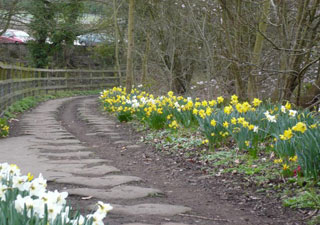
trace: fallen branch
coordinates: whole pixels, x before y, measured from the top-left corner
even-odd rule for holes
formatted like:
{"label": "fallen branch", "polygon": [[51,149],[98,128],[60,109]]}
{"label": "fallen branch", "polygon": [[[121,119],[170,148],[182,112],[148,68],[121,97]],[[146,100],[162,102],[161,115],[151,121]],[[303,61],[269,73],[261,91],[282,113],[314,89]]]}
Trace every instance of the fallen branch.
{"label": "fallen branch", "polygon": [[224,219],[222,219],[210,218],[202,216],[187,214],[178,214],[179,216],[190,217],[201,219],[205,220],[216,221],[222,221],[227,222],[230,220]]}

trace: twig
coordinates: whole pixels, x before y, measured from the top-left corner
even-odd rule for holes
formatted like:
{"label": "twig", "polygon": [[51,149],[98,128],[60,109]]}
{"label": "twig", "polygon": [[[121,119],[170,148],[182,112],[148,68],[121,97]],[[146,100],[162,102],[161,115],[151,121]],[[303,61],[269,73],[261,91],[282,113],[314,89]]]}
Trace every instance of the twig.
{"label": "twig", "polygon": [[319,209],[318,209],[314,211],[309,215],[303,218],[303,220],[305,220],[309,219],[319,212]]}
{"label": "twig", "polygon": [[230,220],[224,219],[222,219],[210,218],[202,216],[187,214],[178,214],[179,216],[190,217],[201,219],[205,220],[216,221],[222,221],[227,222]]}

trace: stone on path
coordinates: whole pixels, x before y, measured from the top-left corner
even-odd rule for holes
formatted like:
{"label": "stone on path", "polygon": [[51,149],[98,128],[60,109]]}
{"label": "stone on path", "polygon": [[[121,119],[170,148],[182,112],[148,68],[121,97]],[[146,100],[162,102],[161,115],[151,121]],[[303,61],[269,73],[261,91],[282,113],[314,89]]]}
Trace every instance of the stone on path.
{"label": "stone on path", "polygon": [[119,185],[132,182],[137,182],[142,181],[142,179],[138,177],[133,176],[115,175],[109,175],[111,176],[97,177],[85,177],[87,178],[77,176],[67,177],[59,179],[56,180],[57,183],[62,183],[69,184],[80,185],[97,188],[109,187],[113,187]]}
{"label": "stone on path", "polygon": [[101,189],[83,188],[77,188],[65,190],[70,194],[82,196],[92,196],[99,199],[103,199],[107,200],[112,199],[132,199],[143,198],[151,195],[162,194],[162,193],[159,189],[146,188],[135,186],[128,186],[125,185],[121,186],[117,186],[108,190]]}
{"label": "stone on path", "polygon": [[60,146],[44,145],[34,145],[33,144],[32,149],[46,150],[63,151],[76,151],[87,150],[88,148],[81,145],[76,145]]}
{"label": "stone on path", "polygon": [[77,158],[90,157],[90,155],[93,155],[93,152],[83,151],[81,152],[64,152],[66,153],[56,152],[44,153],[38,154],[43,157],[47,157],[64,158]]}
{"label": "stone on path", "polygon": [[135,149],[140,148],[143,146],[139,145],[129,145],[125,147],[128,149]]}
{"label": "stone on path", "polygon": [[[147,203],[145,204],[141,204],[129,206],[113,204],[110,204],[113,206],[113,210],[110,211],[110,214],[131,215],[147,215],[168,216],[172,216],[184,213],[191,211],[191,208],[178,205],[160,204]],[[90,209],[94,209],[95,205],[90,207]]]}
{"label": "stone on path", "polygon": [[[102,165],[91,167],[77,167],[74,165],[72,165],[71,167],[66,170],[70,173],[77,174],[85,176],[101,176],[105,175],[109,173],[120,172],[120,170],[112,166]],[[55,171],[66,171],[64,167],[59,166]]]}
{"label": "stone on path", "polygon": [[80,159],[82,158],[75,160],[74,159],[70,160],[48,160],[47,159],[48,163],[55,164],[86,164],[91,165],[89,164],[106,163],[111,162],[111,160],[101,159]]}
{"label": "stone on path", "polygon": [[30,141],[33,143],[39,144],[54,145],[66,145],[81,144],[81,142],[80,141],[75,139],[75,140],[66,139],[54,140],[35,139],[35,140]]}
{"label": "stone on path", "polygon": [[[129,223],[127,224],[123,224],[126,225],[156,225],[154,224],[137,223]],[[160,225],[187,225],[189,224],[175,223],[163,223]]]}

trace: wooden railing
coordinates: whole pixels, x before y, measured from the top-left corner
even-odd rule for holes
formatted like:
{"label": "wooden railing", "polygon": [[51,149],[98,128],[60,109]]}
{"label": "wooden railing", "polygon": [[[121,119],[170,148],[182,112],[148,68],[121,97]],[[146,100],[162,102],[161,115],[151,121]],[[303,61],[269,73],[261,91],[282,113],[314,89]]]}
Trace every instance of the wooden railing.
{"label": "wooden railing", "polygon": [[45,94],[53,91],[54,92],[61,90],[85,90],[102,89],[114,86],[117,86],[121,84],[121,78],[112,70],[87,70],[51,69],[38,69],[7,65],[0,63],[0,117],[2,116],[7,107],[16,101],[25,97]]}

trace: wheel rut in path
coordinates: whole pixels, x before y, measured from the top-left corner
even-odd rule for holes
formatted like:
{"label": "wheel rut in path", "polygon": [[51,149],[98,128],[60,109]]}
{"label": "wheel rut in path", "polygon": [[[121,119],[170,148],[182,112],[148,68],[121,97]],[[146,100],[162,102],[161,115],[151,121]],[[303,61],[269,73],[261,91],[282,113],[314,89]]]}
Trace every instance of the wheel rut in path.
{"label": "wheel rut in path", "polygon": [[97,98],[80,97],[47,101],[30,112],[23,114],[15,129],[19,136],[0,139],[0,163],[4,162],[15,163],[21,167],[23,173],[32,172],[36,177],[41,172],[49,182],[48,189],[66,190],[70,193],[71,204],[82,211],[87,211],[93,208],[94,203],[100,200],[113,204],[114,209],[110,213],[107,220],[110,225],[187,225],[196,224],[203,225],[226,224],[293,224],[280,217],[269,218],[265,216],[257,216],[248,209],[234,206],[225,201],[220,200],[214,191],[201,185],[204,178],[200,176],[196,183],[191,182],[190,173],[181,167],[172,159],[159,156],[148,146],[136,143],[136,135],[125,125],[117,123],[113,118],[102,114],[97,109],[98,105]]}

